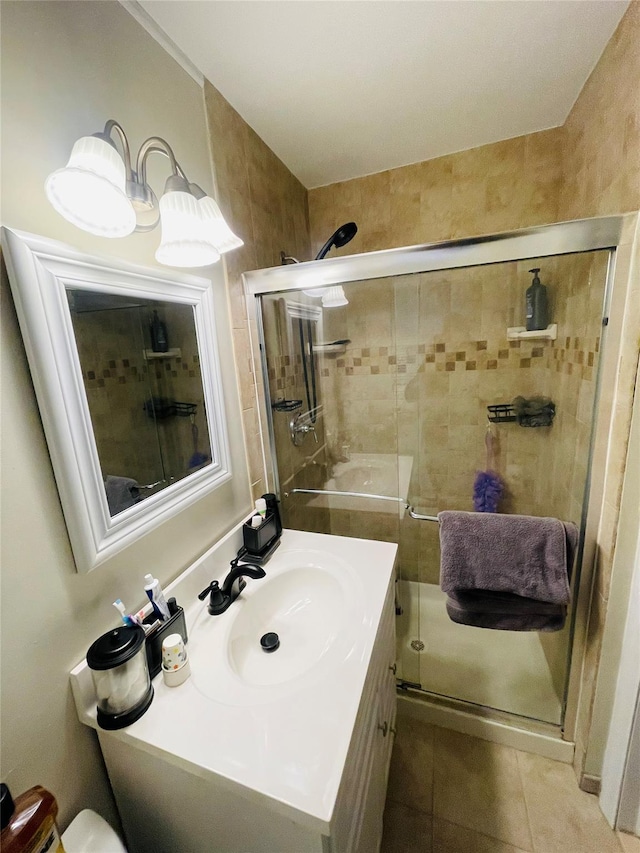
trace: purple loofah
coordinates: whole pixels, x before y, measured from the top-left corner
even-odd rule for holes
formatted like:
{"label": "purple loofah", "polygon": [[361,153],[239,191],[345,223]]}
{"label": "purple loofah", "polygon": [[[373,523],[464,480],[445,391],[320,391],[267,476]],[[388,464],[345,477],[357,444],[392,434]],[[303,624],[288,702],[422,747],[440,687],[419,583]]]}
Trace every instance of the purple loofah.
{"label": "purple loofah", "polygon": [[489,512],[493,513],[497,512],[499,502],[504,489],[504,484],[500,476],[495,471],[484,471],[477,472],[474,484],[473,504],[475,512]]}

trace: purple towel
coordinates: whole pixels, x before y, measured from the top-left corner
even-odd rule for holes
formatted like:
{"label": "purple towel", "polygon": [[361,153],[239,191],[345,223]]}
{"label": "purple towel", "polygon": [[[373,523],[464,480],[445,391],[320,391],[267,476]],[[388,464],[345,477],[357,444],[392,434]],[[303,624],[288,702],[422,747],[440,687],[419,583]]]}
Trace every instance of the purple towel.
{"label": "purple towel", "polygon": [[556,519],[514,515],[475,513],[447,511],[439,513],[441,554],[441,588],[448,594],[447,610],[452,621],[483,627],[507,630],[559,630],[563,626],[570,597],[569,580],[578,537],[577,528],[571,523],[564,523]]}
{"label": "purple towel", "polygon": [[561,630],[564,626],[567,610],[565,605],[552,604],[532,599],[528,599],[507,593],[491,593],[483,591],[476,593],[450,593],[447,598],[446,609],[451,620],[460,624],[497,630],[522,631],[537,631],[548,632]]}
{"label": "purple towel", "polygon": [[133,479],[119,476],[107,475],[105,481],[105,488],[107,500],[111,517],[136,504],[140,498],[139,485],[137,481]]}

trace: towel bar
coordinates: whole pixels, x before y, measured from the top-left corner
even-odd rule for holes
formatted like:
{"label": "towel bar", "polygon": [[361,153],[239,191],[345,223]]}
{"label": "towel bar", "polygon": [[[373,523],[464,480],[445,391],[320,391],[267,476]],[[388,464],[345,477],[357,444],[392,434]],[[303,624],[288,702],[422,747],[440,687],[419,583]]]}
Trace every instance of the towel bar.
{"label": "towel bar", "polygon": [[294,488],[289,493],[285,493],[285,498],[289,494],[306,494],[323,495],[355,497],[398,502],[403,504],[408,509],[408,505],[405,499],[393,496],[389,496],[338,490],[312,489]]}
{"label": "towel bar", "polygon": [[363,498],[397,502],[403,504],[405,509],[407,509],[411,518],[438,523],[438,516],[427,515],[421,514],[416,512],[414,507],[409,504],[402,498],[398,497],[346,491],[317,489],[311,489],[293,488],[290,493],[285,493],[285,498],[289,494],[304,494],[325,495]]}

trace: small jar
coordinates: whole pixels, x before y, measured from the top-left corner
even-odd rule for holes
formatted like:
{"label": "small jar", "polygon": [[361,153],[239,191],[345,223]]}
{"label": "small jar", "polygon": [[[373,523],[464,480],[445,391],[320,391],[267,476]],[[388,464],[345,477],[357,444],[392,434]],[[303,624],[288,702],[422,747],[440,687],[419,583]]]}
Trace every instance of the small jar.
{"label": "small jar", "polygon": [[141,627],[122,626],[103,635],[94,642],[87,653],[87,664],[91,670],[97,699],[97,721],[102,728],[112,730],[122,728],[132,723],[144,714],[152,701],[153,693],[146,657],[145,634]]}

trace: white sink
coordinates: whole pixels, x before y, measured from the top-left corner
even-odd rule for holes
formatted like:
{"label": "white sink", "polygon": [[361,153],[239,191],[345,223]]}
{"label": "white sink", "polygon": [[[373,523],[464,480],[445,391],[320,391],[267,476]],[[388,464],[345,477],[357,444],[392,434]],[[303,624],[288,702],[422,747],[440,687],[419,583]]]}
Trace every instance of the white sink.
{"label": "white sink", "polygon": [[[362,622],[362,583],[350,564],[333,555],[314,550],[290,550],[265,567],[266,577],[258,580],[247,579],[247,586],[224,614],[211,617],[203,606],[190,632],[189,649],[194,683],[197,689],[208,697],[227,704],[250,704],[276,701],[284,695],[302,689],[349,655]],[[265,652],[260,643],[263,634],[278,633],[280,644],[275,651]]]}
{"label": "white sink", "polygon": [[[312,668],[329,652],[342,631],[347,630],[346,619],[349,609],[344,587],[336,577],[324,568],[306,565],[292,568],[256,586],[254,593],[238,611],[228,639],[228,661],[233,671],[246,683],[254,685],[278,684],[297,677]],[[279,637],[279,646],[275,651],[267,652],[260,645],[261,636],[274,631]]]}

